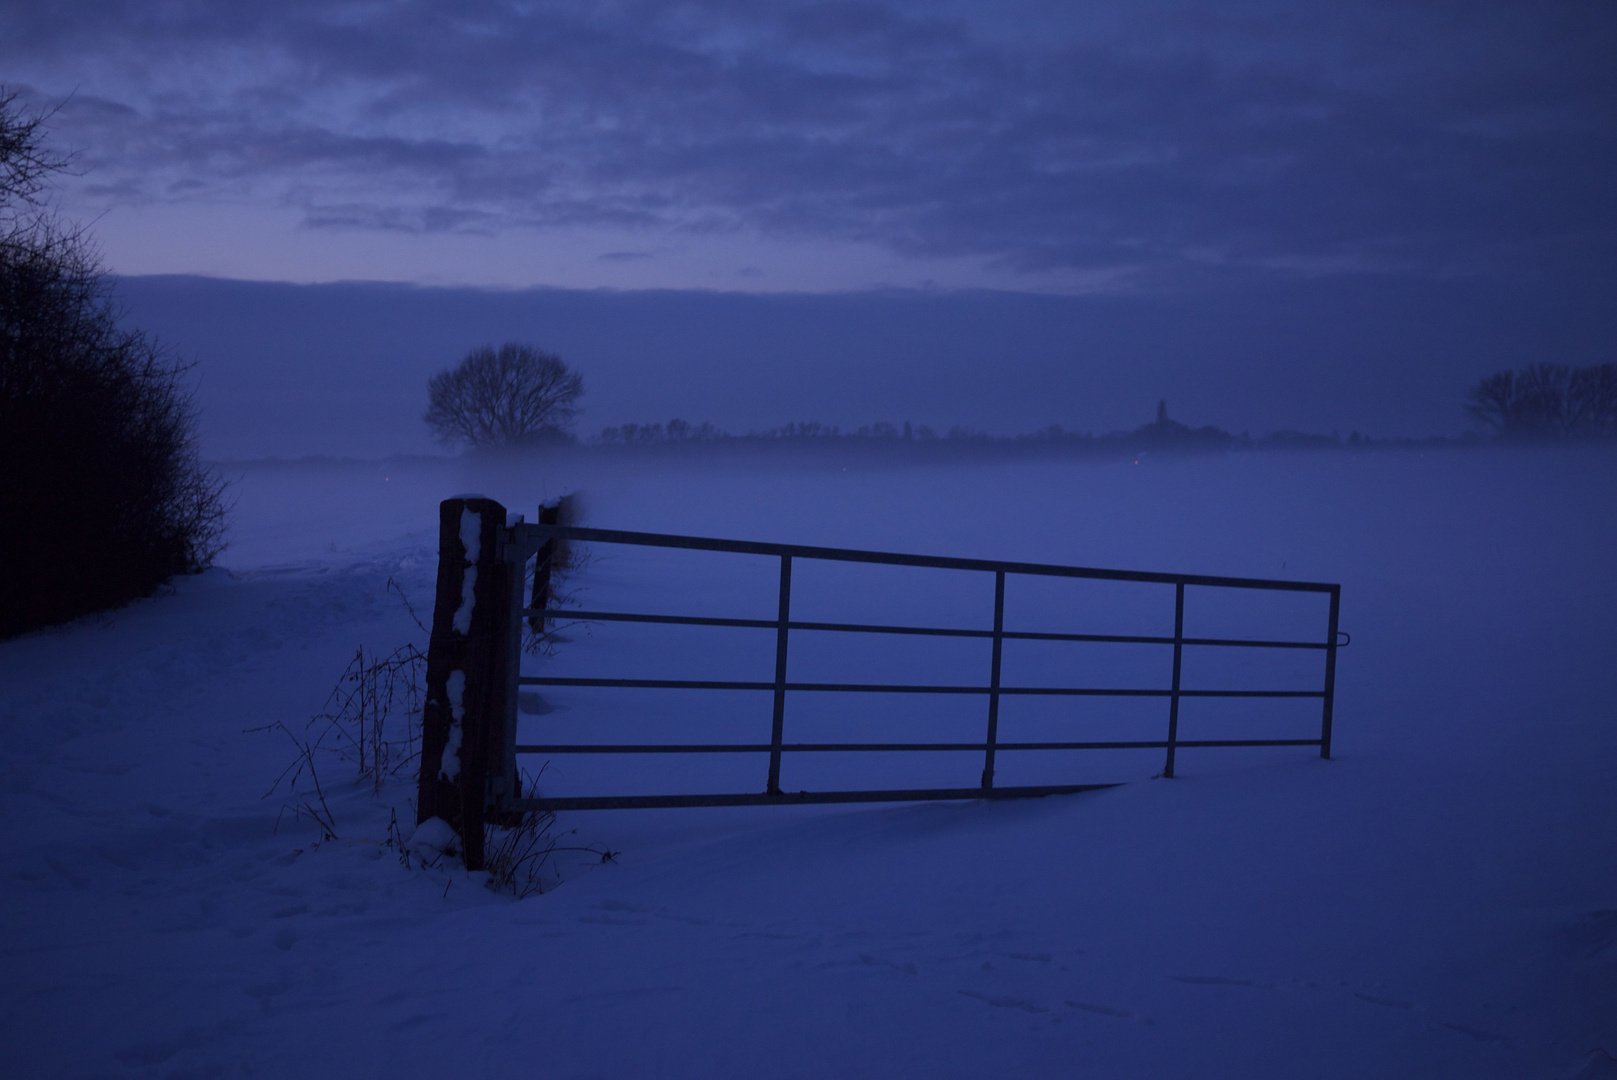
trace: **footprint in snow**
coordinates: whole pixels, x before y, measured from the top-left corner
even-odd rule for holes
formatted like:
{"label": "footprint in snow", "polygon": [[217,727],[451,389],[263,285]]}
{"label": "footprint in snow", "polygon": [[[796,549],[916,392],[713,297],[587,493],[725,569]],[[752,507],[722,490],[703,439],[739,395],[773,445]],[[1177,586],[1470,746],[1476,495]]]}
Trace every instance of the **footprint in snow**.
{"label": "footprint in snow", "polygon": [[1503,1036],[1496,1033],[1470,1027],[1465,1025],[1443,1022],[1439,1026],[1467,1036],[1479,1042],[1491,1042],[1504,1044],[1509,1041]]}
{"label": "footprint in snow", "polygon": [[164,1042],[139,1044],[114,1053],[115,1058],[129,1068],[158,1065],[171,1058],[183,1048],[178,1042]]}
{"label": "footprint in snow", "polygon": [[1217,986],[1235,986],[1272,989],[1274,985],[1252,980],[1214,976],[1168,976],[1171,980],[1182,983],[1194,985]]}
{"label": "footprint in snow", "polygon": [[1567,933],[1574,948],[1579,954],[1608,962],[1617,961],[1617,909],[1598,909],[1587,912],[1567,927]]}
{"label": "footprint in snow", "polygon": [[243,988],[243,992],[246,996],[260,998],[267,998],[279,995],[290,991],[295,985],[292,979],[284,977],[265,982],[256,983]]}
{"label": "footprint in snow", "polygon": [[918,974],[918,968],[914,963],[883,960],[869,954],[862,954],[858,957],[861,964],[868,966],[886,966],[907,974],[913,975]]}
{"label": "footprint in snow", "polygon": [[655,912],[657,918],[665,920],[703,927],[712,925],[710,920],[698,917],[680,915],[664,911]]}
{"label": "footprint in snow", "polygon": [[1396,1000],[1363,993],[1355,992],[1354,996],[1362,1000],[1379,1006],[1411,1010],[1415,1008],[1414,1003]]}
{"label": "footprint in snow", "polygon": [[1127,1011],[1104,1005],[1087,1003],[1071,1000],[1067,1000],[1063,1003],[1068,1007],[1096,1014],[1119,1018],[1131,1018],[1133,1014]]}
{"label": "footprint in snow", "polygon": [[1001,1008],[1013,1008],[1033,1014],[1048,1013],[1049,1009],[1029,1000],[1006,996],[986,994],[969,990],[958,990],[959,994],[984,1002],[992,1007]]}
{"label": "footprint in snow", "polygon": [[1572,1071],[1566,1074],[1566,1080],[1617,1080],[1617,1059],[1603,1049],[1598,1047],[1591,1051]]}
{"label": "footprint in snow", "polygon": [[654,911],[652,907],[614,899],[604,899],[592,906],[599,910],[615,912],[625,912],[639,914],[650,914]]}
{"label": "footprint in snow", "polygon": [[567,1005],[606,1001],[611,1001],[681,993],[684,988],[680,986],[652,986],[650,987],[627,987],[574,995],[562,998],[560,1004]]}

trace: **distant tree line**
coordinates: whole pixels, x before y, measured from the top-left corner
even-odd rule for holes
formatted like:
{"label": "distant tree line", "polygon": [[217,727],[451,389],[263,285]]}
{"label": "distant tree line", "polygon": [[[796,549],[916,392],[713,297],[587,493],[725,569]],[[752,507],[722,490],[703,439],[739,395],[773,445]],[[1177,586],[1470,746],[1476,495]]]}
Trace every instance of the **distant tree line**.
{"label": "distant tree line", "polygon": [[1617,436],[1617,362],[1577,368],[1540,362],[1514,371],[1501,371],[1479,381],[1468,393],[1464,411],[1475,421],[1500,439],[1525,441],[1610,439]]}
{"label": "distant tree line", "polygon": [[958,425],[941,433],[926,425],[880,422],[850,430],[814,421],[789,423],[780,427],[734,434],[709,423],[694,424],[678,418],[665,423],[627,424],[605,428],[589,442],[607,448],[677,449],[683,447],[729,447],[737,450],[781,448],[864,449],[931,455],[1058,455],[1090,453],[1116,456],[1246,449],[1317,449],[1391,444],[1370,440],[1354,432],[1347,438],[1283,430],[1256,437],[1246,433],[1234,434],[1211,425],[1194,428],[1170,418],[1164,402],[1160,402],[1156,421],[1125,431],[1095,434],[1052,425],[1030,433],[1001,436]]}
{"label": "distant tree line", "polygon": [[[660,449],[720,445],[735,449],[785,447],[911,448],[910,453],[1137,453],[1254,449],[1321,449],[1334,447],[1431,446],[1480,442],[1479,437],[1373,440],[1354,432],[1347,438],[1284,430],[1257,437],[1209,425],[1193,428],[1169,417],[1165,400],[1158,403],[1155,421],[1130,430],[1096,435],[1055,425],[1028,434],[998,436],[957,425],[940,434],[929,426],[880,422],[848,430],[812,420],[737,435],[706,422],[631,423],[607,427],[589,442],[602,447]],[[456,367],[437,372],[429,381],[429,407],[423,418],[442,442],[480,450],[577,442],[571,430],[584,390],[583,378],[558,357],[530,345],[510,342],[472,349]],[[1617,363],[1578,368],[1542,363],[1485,377],[1470,389],[1464,410],[1476,423],[1501,440],[1588,440],[1617,438]]]}

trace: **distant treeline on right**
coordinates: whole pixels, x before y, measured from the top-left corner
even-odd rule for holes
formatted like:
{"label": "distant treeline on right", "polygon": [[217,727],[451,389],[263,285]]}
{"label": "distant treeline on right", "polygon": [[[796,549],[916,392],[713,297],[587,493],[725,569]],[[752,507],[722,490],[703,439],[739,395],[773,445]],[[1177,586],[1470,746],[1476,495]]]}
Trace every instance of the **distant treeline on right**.
{"label": "distant treeline on right", "polygon": [[1464,410],[1471,418],[1499,439],[1529,441],[1610,439],[1617,436],[1617,362],[1577,368],[1541,362],[1515,371],[1502,371],[1479,381],[1469,392]]}
{"label": "distant treeline on right", "polygon": [[627,424],[607,428],[588,442],[597,446],[652,449],[699,445],[761,448],[797,446],[910,447],[917,453],[971,454],[1017,452],[1110,452],[1127,454],[1255,449],[1308,449],[1338,447],[1428,447],[1482,445],[1487,440],[1518,443],[1617,440],[1617,362],[1581,367],[1542,363],[1491,375],[1477,382],[1468,392],[1463,409],[1485,434],[1473,432],[1457,437],[1371,439],[1354,432],[1348,437],[1280,430],[1256,437],[1244,432],[1236,435],[1212,425],[1193,428],[1169,418],[1166,401],[1159,402],[1156,421],[1130,430],[1096,435],[1055,426],[1023,435],[997,436],[958,426],[941,434],[923,425],[881,423],[846,431],[834,426],[811,422],[737,435],[704,423],[697,426],[675,418],[667,424]]}

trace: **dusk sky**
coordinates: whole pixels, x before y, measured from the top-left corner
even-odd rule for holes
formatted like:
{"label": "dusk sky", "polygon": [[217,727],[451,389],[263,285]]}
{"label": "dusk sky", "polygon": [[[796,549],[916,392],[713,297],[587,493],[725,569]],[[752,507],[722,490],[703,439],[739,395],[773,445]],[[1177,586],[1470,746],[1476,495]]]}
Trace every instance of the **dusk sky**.
{"label": "dusk sky", "polygon": [[[1149,302],[1172,323],[1174,298],[1231,292],[1233,307],[1261,314],[1301,287],[1359,297],[1320,325],[1337,354],[1364,324],[1366,362],[1389,363],[1385,338],[1409,339],[1408,362],[1431,376],[1432,409],[1403,417],[1324,410],[1304,394],[1249,416],[1203,415],[1204,423],[1352,426],[1412,434],[1456,426],[1462,389],[1492,365],[1610,360],[1614,318],[1604,312],[1617,272],[1617,11],[1611,3],[1178,3],[636,3],[10,2],[0,5],[0,79],[40,107],[58,104],[51,137],[81,156],[59,199],[66,214],[91,224],[109,269],[121,275],[196,275],[305,284],[362,280],[426,286],[768,292],[971,289]],[[1470,344],[1433,348],[1417,313],[1397,312],[1405,336],[1349,316],[1364,296],[1406,297],[1443,293],[1436,325],[1498,324],[1499,356]],[[1116,368],[1129,350],[1083,354],[1081,332],[1070,349],[1001,358],[1030,372],[1072,362]],[[1166,377],[1097,413],[1113,423],[1188,385]],[[666,417],[628,414],[596,376],[589,425]],[[1252,344],[1202,339],[1201,357],[1228,366]],[[766,394],[748,406],[760,426],[795,418]],[[902,416],[905,401],[872,400],[863,421]],[[468,325],[454,354],[491,336]],[[208,370],[206,342],[179,337]],[[974,421],[1015,428],[1021,414]],[[1027,429],[1056,419],[1029,408]],[[664,409],[700,415],[699,400]]]}

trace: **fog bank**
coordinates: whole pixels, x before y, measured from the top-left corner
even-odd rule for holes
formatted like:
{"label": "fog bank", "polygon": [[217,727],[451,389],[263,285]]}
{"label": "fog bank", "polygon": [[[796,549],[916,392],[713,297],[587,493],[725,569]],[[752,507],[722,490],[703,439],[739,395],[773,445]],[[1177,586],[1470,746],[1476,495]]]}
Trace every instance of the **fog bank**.
{"label": "fog bank", "polygon": [[1101,432],[1145,424],[1163,396],[1178,421],[1255,433],[1284,429],[1391,437],[1457,434],[1467,427],[1460,407],[1466,387],[1488,372],[1542,359],[1581,365],[1608,359],[1617,321],[1596,282],[1574,291],[1474,279],[1441,281],[1342,276],[1168,294],[1055,295],[916,291],[767,295],[689,291],[492,290],[377,284],[294,285],[189,277],[130,277],[119,283],[128,323],[150,330],[196,362],[204,454],[222,459],[321,454],[372,457],[433,450],[421,416],[427,377],[477,345],[515,338],[558,353],[586,376],[582,435],[615,425],[684,419],[739,432],[810,420],[851,429],[881,421],[1014,434],[1049,427]]}

